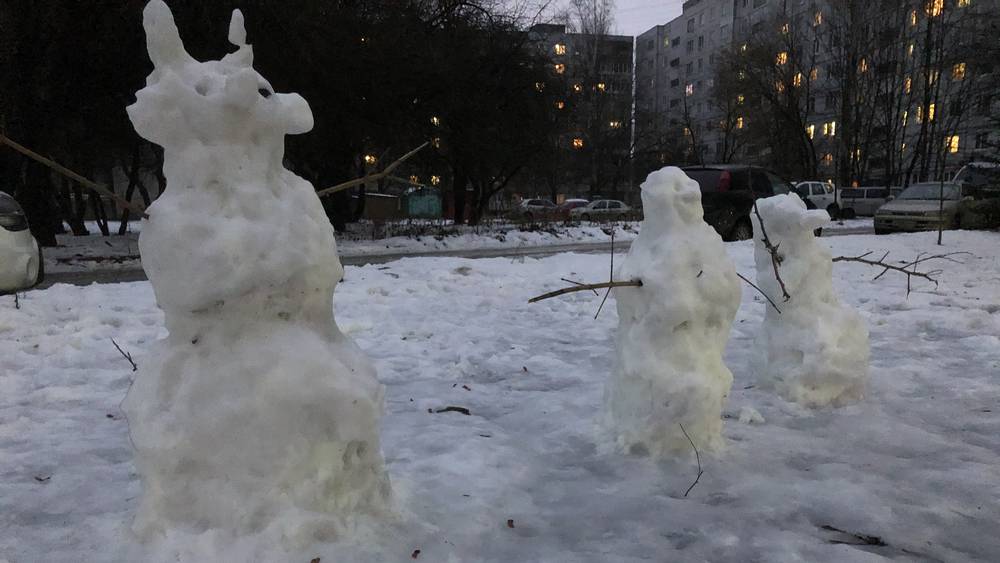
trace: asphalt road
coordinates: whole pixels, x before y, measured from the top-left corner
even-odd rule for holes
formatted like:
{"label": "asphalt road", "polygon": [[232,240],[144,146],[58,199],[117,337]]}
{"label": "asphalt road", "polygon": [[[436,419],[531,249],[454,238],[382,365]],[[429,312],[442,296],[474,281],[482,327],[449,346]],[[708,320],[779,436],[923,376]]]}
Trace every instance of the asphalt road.
{"label": "asphalt road", "polygon": [[[381,264],[405,258],[434,257],[489,258],[503,257],[512,258],[529,256],[542,257],[566,252],[589,253],[605,253],[610,251],[612,247],[610,243],[575,243],[577,244],[554,245],[540,247],[429,251],[355,256],[341,256],[341,262],[345,265],[358,266],[372,264]],[[45,281],[37,288],[42,289],[60,283],[83,285],[143,281],[147,279],[145,273],[140,267],[136,269],[101,270],[47,273]],[[871,226],[824,233],[824,236],[839,236],[853,234],[873,234]],[[626,251],[630,242],[617,242],[614,246],[615,251]]]}

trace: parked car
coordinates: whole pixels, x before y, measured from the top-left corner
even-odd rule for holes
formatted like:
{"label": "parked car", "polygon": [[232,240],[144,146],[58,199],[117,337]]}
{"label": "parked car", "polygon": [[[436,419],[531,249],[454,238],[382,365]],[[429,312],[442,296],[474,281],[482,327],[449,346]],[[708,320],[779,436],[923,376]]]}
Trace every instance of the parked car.
{"label": "parked car", "polygon": [[618,200],[596,200],[583,207],[578,207],[570,211],[571,218],[586,221],[611,220],[627,220],[632,208],[623,202]]}
{"label": "parked car", "polygon": [[[700,185],[705,221],[710,225],[726,240],[746,240],[754,236],[750,216],[754,199],[789,193],[793,188],[791,184],[774,173],[759,167],[743,165],[724,164],[681,167],[683,171]],[[808,208],[817,208],[808,198],[802,197]]]}
{"label": "parked car", "polygon": [[573,198],[571,199],[566,199],[563,203],[559,205],[557,211],[561,219],[568,220],[571,218],[571,211],[576,208],[583,207],[589,204],[589,200]]}
{"label": "parked car", "polygon": [[941,225],[945,228],[958,228],[961,222],[960,211],[963,194],[962,185],[955,183],[930,182],[914,184],[907,188],[896,198],[880,207],[875,213],[874,228],[876,234],[884,234],[896,231],[916,231],[937,230]]}
{"label": "parked car", "polygon": [[803,181],[796,184],[794,190],[803,200],[808,200],[815,205],[817,209],[826,209],[832,218],[838,218],[840,214],[840,206],[836,200],[836,189],[833,183],[817,181]]}
{"label": "parked car", "polygon": [[1000,164],[988,162],[970,162],[958,171],[952,181],[962,186],[964,194],[983,199],[1000,197]]}
{"label": "parked car", "polygon": [[556,205],[549,200],[543,199],[525,199],[520,202],[520,204],[511,211],[510,216],[513,219],[529,221],[555,219],[558,213],[558,209]]}
{"label": "parked car", "polygon": [[44,276],[44,269],[41,250],[37,242],[31,234],[26,216],[20,205],[8,194],[0,191],[0,294],[6,294],[30,288],[41,282]]}
{"label": "parked car", "polygon": [[846,219],[851,219],[857,216],[873,216],[877,210],[888,201],[890,194],[890,187],[859,187],[857,188],[844,188],[840,190],[839,198],[840,202],[841,216]]}

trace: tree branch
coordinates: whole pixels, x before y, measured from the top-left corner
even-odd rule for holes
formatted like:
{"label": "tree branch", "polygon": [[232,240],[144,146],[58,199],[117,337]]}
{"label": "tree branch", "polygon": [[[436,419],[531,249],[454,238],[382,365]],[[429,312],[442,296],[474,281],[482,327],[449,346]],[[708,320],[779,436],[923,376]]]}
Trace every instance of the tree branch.
{"label": "tree branch", "polygon": [[700,460],[700,454],[692,439],[691,438],[684,428],[682,424],[678,423],[683,433],[691,445],[695,453],[698,470],[697,477],[684,493],[684,497],[687,497],[690,492],[698,483],[703,472]]}
{"label": "tree branch", "polygon": [[389,165],[382,171],[351,180],[316,192],[319,197],[324,197],[334,193],[371,182],[375,182],[386,178],[395,179],[392,173],[395,169],[429,144],[429,142],[425,142]]}
{"label": "tree branch", "polygon": [[606,288],[625,287],[643,287],[642,280],[632,280],[630,281],[614,281],[592,284],[582,284],[547,293],[530,299],[528,303],[533,303],[571,293],[582,291],[587,291]]}
{"label": "tree branch", "polygon": [[138,370],[137,365],[133,359],[130,353],[127,352],[122,349],[113,338],[111,340],[114,345],[121,355],[131,364],[133,373]]}
{"label": "tree branch", "polygon": [[738,272],[737,271],[737,276],[753,288],[757,290],[770,304],[774,308],[778,314],[782,314],[776,303],[761,289],[747,278]]}
{"label": "tree branch", "polygon": [[866,258],[873,253],[870,251],[858,256],[848,257],[842,256],[833,258],[832,262],[854,262],[883,268],[882,272],[875,276],[872,281],[878,280],[890,270],[904,274],[907,280],[907,297],[911,291],[911,282],[914,277],[929,280],[938,286],[937,276],[944,271],[940,269],[923,272],[917,270],[917,266],[927,261],[939,259],[961,264],[961,262],[952,257],[960,255],[971,255],[971,253],[962,251],[935,255],[918,254],[915,260],[897,265],[885,262],[890,252],[885,253],[881,259],[873,260]]}

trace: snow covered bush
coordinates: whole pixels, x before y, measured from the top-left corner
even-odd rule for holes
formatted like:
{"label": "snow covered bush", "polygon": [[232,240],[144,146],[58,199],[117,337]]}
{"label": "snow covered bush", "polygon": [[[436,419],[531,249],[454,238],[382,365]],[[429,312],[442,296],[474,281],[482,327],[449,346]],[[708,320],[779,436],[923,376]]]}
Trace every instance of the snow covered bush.
{"label": "snow covered bush", "polygon": [[[758,210],[771,243],[778,246],[779,272],[791,298],[780,305],[780,313],[769,306],[756,345],[759,354],[755,368],[761,383],[774,387],[784,398],[812,407],[831,405],[838,406],[858,400],[863,396],[868,375],[869,345],[867,325],[856,311],[839,303],[832,288],[832,259],[829,250],[814,237],[814,230],[830,222],[829,216],[825,210],[807,210],[804,202],[794,193],[757,200]],[[773,299],[783,294],[775,275],[771,255],[764,244],[759,219],[754,216],[757,285]]]}
{"label": "snow covered bush", "polygon": [[732,375],[721,358],[740,302],[741,290],[735,269],[716,230],[704,222],[699,185],[677,168],[669,167],[652,173],[641,186],[645,217],[639,234],[617,272],[616,280],[641,279],[643,286],[616,289],[619,324],[617,336],[617,368],[605,392],[606,416],[620,448],[632,452],[646,451],[655,456],[691,447],[681,428],[681,424],[700,450],[714,449],[721,445],[721,413],[732,383]]}
{"label": "snow covered bush", "polygon": [[143,11],[148,50],[155,67],[128,113],[139,135],[163,147],[169,188],[150,208],[139,241],[144,267],[164,315],[169,336],[153,344],[124,403],[144,490],[134,528],[140,534],[174,529],[227,531],[237,535],[269,530],[294,544],[337,536],[352,526],[358,513],[380,514],[387,506],[390,489],[383,465],[378,433],[384,392],[366,355],[337,328],[332,311],[333,290],[343,275],[331,226],[312,185],[282,167],[284,135],[307,132],[313,125],[307,101],[295,94],[278,94],[254,69],[240,11],[233,13],[228,38],[238,49],[218,61],[197,62],[185,51],[169,8],[160,0],[152,0]]}

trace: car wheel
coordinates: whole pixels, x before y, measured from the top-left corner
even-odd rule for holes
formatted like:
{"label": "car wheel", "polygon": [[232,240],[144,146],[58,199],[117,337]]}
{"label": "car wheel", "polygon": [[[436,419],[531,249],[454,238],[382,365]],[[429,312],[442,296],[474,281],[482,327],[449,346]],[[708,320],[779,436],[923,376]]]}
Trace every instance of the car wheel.
{"label": "car wheel", "polygon": [[619,215],[618,220],[622,222],[626,221],[627,219],[626,215],[622,214],[623,215]]}
{"label": "car wheel", "polygon": [[857,215],[853,208],[845,208],[847,209],[842,209],[840,214],[842,219],[855,219]]}
{"label": "car wheel", "polygon": [[591,216],[588,214],[583,214],[582,216],[581,214],[581,219],[584,221],[591,221]]}
{"label": "car wheel", "polygon": [[883,235],[888,234],[891,232],[890,231],[886,229],[876,228],[875,227],[874,232],[877,235]]}
{"label": "car wheel", "polygon": [[833,204],[828,205],[826,209],[832,220],[836,220],[840,218],[841,211],[839,207],[836,203],[831,203]]}
{"label": "car wheel", "polygon": [[732,240],[747,240],[753,238],[753,231],[752,226],[748,220],[741,220],[736,224],[731,233]]}

